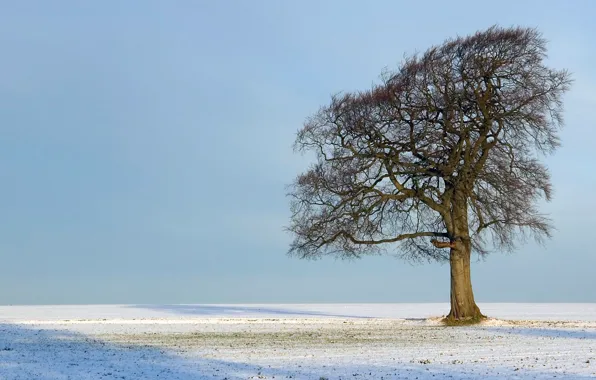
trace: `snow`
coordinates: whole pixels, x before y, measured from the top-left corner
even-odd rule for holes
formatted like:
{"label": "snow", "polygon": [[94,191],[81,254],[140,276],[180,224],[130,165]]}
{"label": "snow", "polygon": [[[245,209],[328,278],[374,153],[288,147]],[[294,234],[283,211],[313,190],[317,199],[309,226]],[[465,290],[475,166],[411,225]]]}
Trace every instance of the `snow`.
{"label": "snow", "polygon": [[0,379],[179,379],[322,379],[500,379],[504,378],[519,379],[586,379],[596,377],[596,304],[479,304],[485,314],[495,317],[478,326],[459,328],[443,327],[437,318],[449,310],[446,304],[290,304],[284,305],[86,305],[64,306],[0,306]]}

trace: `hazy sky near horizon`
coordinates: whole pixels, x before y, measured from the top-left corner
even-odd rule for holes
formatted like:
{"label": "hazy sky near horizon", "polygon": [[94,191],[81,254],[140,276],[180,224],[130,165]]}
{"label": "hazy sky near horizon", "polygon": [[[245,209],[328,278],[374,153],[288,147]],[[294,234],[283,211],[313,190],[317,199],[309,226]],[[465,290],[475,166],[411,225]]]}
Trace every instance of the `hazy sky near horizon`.
{"label": "hazy sky near horizon", "polygon": [[418,52],[455,35],[465,35],[495,24],[538,27],[549,41],[551,66],[570,69],[576,81],[566,100],[566,128],[561,132],[563,147],[547,161],[553,176],[554,200],[543,208],[555,221],[557,232],[545,248],[529,242],[512,254],[495,253],[474,265],[472,276],[478,302],[596,302],[596,259],[593,226],[596,210],[596,160],[594,116],[596,105],[596,27],[593,21],[596,5],[593,1],[502,1],[488,5],[474,1],[372,2],[335,0],[317,1],[73,1],[0,1],[0,257],[0,304],[311,302],[448,302],[450,273],[446,264],[413,265],[393,257],[369,257],[355,261],[303,261],[285,256],[291,238],[282,229],[289,217],[285,186],[308,164],[308,159],[292,152],[293,139],[304,119],[328,101],[331,93],[369,88],[385,67],[396,67],[406,53]]}

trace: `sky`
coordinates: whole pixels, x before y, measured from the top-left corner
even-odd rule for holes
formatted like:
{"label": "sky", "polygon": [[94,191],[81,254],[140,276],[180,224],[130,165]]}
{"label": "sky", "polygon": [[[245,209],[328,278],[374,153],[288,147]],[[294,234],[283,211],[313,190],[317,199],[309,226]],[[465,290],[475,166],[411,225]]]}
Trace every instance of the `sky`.
{"label": "sky", "polygon": [[571,70],[575,83],[565,99],[566,126],[561,133],[563,148],[545,160],[552,172],[555,199],[541,208],[555,220],[556,235],[543,246],[529,242],[513,253],[496,252],[472,265],[472,278],[477,302],[596,302],[596,248],[592,223],[596,214],[596,187],[594,110],[596,106],[596,23],[596,3],[589,1],[414,2],[325,0],[185,1],[132,0],[128,1],[0,1],[0,304],[346,302],[449,302],[449,267],[438,263],[411,264],[388,254],[347,261],[328,258],[308,262],[286,256],[291,237],[282,229],[290,222],[286,187],[310,162],[310,157],[292,153],[294,136],[307,117],[329,102],[331,93],[371,88],[385,67],[396,68],[404,57],[457,35],[466,35],[495,24],[538,27],[549,41],[549,65]]}

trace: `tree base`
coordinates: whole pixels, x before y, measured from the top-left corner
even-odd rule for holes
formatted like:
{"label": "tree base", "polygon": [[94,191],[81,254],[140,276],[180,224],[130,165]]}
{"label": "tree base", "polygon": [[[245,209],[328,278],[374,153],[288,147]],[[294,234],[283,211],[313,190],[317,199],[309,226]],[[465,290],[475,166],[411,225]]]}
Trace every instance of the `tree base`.
{"label": "tree base", "polygon": [[449,326],[465,326],[478,324],[487,319],[487,317],[483,315],[478,315],[480,316],[457,319],[449,316],[442,319],[441,321],[444,325]]}
{"label": "tree base", "polygon": [[479,308],[474,304],[474,312],[467,316],[462,316],[458,317],[454,315],[452,310],[449,315],[442,320],[443,323],[448,326],[462,326],[478,324],[488,318],[481,313]]}

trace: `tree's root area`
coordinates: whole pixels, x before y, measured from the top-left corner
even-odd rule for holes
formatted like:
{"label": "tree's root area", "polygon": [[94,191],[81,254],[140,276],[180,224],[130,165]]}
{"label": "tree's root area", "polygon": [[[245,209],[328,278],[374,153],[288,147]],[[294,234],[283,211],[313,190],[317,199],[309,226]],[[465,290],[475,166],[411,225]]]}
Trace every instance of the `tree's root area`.
{"label": "tree's root area", "polygon": [[449,315],[442,320],[442,323],[447,326],[465,326],[478,324],[487,319],[487,317],[481,313],[479,308],[476,306],[475,310],[474,315],[465,317],[456,317],[453,312],[450,312]]}
{"label": "tree's root area", "polygon": [[482,322],[488,318],[480,313],[480,315],[471,317],[459,318],[455,318],[451,316],[448,316],[442,319],[442,323],[447,326],[465,326],[478,324]]}

